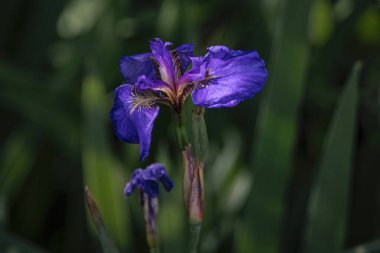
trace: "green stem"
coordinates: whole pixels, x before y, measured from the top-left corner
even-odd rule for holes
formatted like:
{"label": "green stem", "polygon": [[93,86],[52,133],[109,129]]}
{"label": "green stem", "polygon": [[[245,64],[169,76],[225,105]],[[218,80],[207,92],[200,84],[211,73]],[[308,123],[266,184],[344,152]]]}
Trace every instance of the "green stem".
{"label": "green stem", "polygon": [[199,240],[201,229],[201,224],[190,224],[190,239],[189,252],[192,253],[197,253]]}
{"label": "green stem", "polygon": [[160,251],[159,242],[159,238],[157,228],[156,218],[158,211],[159,208],[158,203],[158,198],[150,197],[145,193],[142,194],[143,202],[143,210],[145,222],[147,242],[151,253],[159,253]]}
{"label": "green stem", "polygon": [[187,133],[184,116],[182,113],[176,113],[175,111],[174,116],[176,125],[176,129],[177,141],[179,146],[182,152],[184,150],[186,145],[189,143],[189,139]]}
{"label": "green stem", "polygon": [[201,107],[197,106],[194,105],[193,111],[192,122],[193,137],[194,145],[194,152],[196,157],[198,161],[200,161],[204,162],[206,158],[208,149],[208,141],[207,128],[204,119],[204,115],[205,109]]}
{"label": "green stem", "polygon": [[[191,157],[186,157],[183,159],[189,159],[188,164],[191,173],[185,175],[183,180],[187,181],[191,182],[184,187],[186,195],[190,196],[196,192],[200,194],[197,200],[203,205],[203,165],[202,168],[202,174],[196,176],[202,178],[196,178],[200,182],[197,184],[193,184],[194,180],[194,171],[196,164],[203,163],[205,159],[207,152],[208,141],[206,125],[203,117],[205,109],[194,105],[192,123],[195,156],[194,158],[189,150]],[[174,113],[176,128],[177,140],[181,151],[185,151],[190,142],[188,136],[185,123],[185,114]],[[197,253],[201,229],[201,223],[195,223],[190,221],[190,232],[189,253]],[[187,203],[188,212],[192,212],[191,203]],[[190,175],[192,175],[188,180],[184,180]],[[185,202],[190,200],[185,197]]]}
{"label": "green stem", "polygon": [[160,253],[160,249],[158,248],[151,248],[150,251],[150,253]]}

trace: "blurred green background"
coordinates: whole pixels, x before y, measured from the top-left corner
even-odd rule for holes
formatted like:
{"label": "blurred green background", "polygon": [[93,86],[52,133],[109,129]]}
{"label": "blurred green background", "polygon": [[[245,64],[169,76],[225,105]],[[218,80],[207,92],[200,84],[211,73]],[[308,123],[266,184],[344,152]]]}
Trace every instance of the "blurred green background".
{"label": "blurred green background", "polygon": [[364,0],[180,0],[153,1],[149,0],[10,0],[0,3],[0,252],[100,252],[100,245],[87,214],[83,194],[84,186],[88,185],[103,214],[108,230],[122,252],[147,252],[142,215],[137,196],[127,199],[123,198],[123,188],[134,168],[144,167],[151,162],[160,162],[165,164],[176,185],[172,193],[161,192],[160,201],[159,226],[163,252],[186,252],[188,228],[181,197],[181,163],[169,110],[163,107],[154,127],[150,158],[142,164],[138,163],[138,145],[123,144],[115,138],[108,116],[113,100],[113,89],[122,83],[118,62],[120,56],[149,52],[148,40],[157,37],[177,44],[194,43],[196,54],[204,54],[208,45],[226,45],[233,49],[257,50],[267,64],[269,79],[260,95],[231,109],[206,110],[210,149],[205,171],[206,203],[201,241],[201,252],[297,253],[380,252],[380,181],[380,2]]}

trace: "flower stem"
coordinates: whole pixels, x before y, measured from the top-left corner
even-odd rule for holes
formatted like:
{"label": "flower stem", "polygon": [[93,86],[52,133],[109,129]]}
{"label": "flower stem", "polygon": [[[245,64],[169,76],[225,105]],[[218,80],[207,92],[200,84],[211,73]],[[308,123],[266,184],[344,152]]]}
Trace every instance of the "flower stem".
{"label": "flower stem", "polygon": [[201,224],[190,224],[190,239],[189,252],[192,253],[197,253],[198,246],[201,229]]}
{"label": "flower stem", "polygon": [[184,116],[182,113],[174,113],[174,115],[176,126],[176,132],[178,144],[180,148],[181,151],[185,149],[186,145],[189,143],[189,139],[187,133]]}
{"label": "flower stem", "polygon": [[174,114],[176,125],[177,140],[183,156],[184,175],[183,182],[183,193],[185,205],[189,216],[190,235],[189,248],[189,253],[197,253],[201,229],[201,225],[203,213],[204,186],[203,185],[203,168],[207,153],[208,142],[206,125],[204,119],[204,108],[194,106],[192,120],[192,124],[194,148],[194,155],[192,151],[192,146],[189,140],[184,119],[185,115],[177,113]]}
{"label": "flower stem", "polygon": [[205,109],[194,105],[192,113],[192,127],[194,147],[195,160],[197,161],[193,168],[193,182],[191,192],[195,196],[190,195],[189,208],[190,228],[190,238],[189,253],[197,253],[201,229],[201,225],[203,213],[204,194],[203,177],[203,168],[205,159],[206,159],[208,147],[208,141],[207,128],[204,119],[204,115]]}
{"label": "flower stem", "polygon": [[157,230],[157,223],[156,218],[158,211],[159,208],[158,203],[158,198],[153,198],[149,197],[147,193],[141,193],[142,203],[146,229],[146,234],[147,240],[150,250],[151,253],[158,253],[160,252],[158,231]]}
{"label": "flower stem", "polygon": [[160,253],[160,249],[158,248],[150,248],[150,253]]}
{"label": "flower stem", "polygon": [[192,119],[193,140],[194,142],[194,152],[197,160],[200,161],[204,162],[206,158],[208,149],[208,141],[207,128],[204,119],[204,115],[205,109],[201,107],[197,106],[194,105]]}

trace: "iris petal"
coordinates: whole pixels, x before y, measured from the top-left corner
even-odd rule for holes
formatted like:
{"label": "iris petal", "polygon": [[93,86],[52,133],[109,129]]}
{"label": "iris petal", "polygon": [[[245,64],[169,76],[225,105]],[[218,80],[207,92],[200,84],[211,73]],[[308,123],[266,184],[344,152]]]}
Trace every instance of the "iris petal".
{"label": "iris petal", "polygon": [[194,46],[195,45],[189,44],[185,44],[176,48],[175,50],[178,54],[180,58],[181,63],[179,64],[182,66],[180,66],[182,73],[186,73],[185,72],[191,63],[191,59],[189,59],[193,56]]}
{"label": "iris petal", "polygon": [[169,191],[173,188],[173,183],[167,174],[163,165],[158,163],[149,165],[146,169],[136,169],[132,175],[130,180],[127,184],[124,190],[126,196],[132,195],[131,194],[136,187],[142,192],[147,195],[151,198],[158,197],[159,193],[159,188],[158,181],[162,181],[161,182],[166,190]]}
{"label": "iris petal", "polygon": [[165,43],[161,40],[157,38],[156,37],[155,41],[151,41],[150,44],[153,56],[159,65],[159,70],[162,81],[166,82],[167,83],[172,87],[174,87],[175,81],[175,71],[170,52],[166,47],[167,46],[172,44],[168,42]]}
{"label": "iris petal", "polygon": [[157,182],[153,180],[144,180],[146,181],[141,180],[140,182],[139,189],[146,194],[151,198],[158,197],[159,193],[159,186]]}
{"label": "iris petal", "polygon": [[126,84],[118,87],[115,91],[114,105],[110,113],[110,116],[114,126],[116,135],[122,141],[129,143],[140,143],[140,161],[144,160],[148,156],[151,140],[151,135],[153,127],[153,124],[159,112],[159,107],[153,103],[145,103],[145,101],[139,101],[145,99],[137,97],[133,92],[133,86]]}
{"label": "iris petal", "polygon": [[226,47],[222,46],[217,46],[208,48],[209,51],[204,58],[204,61],[207,65],[207,69],[212,77],[205,86],[201,86],[192,92],[192,99],[194,104],[208,108],[214,108],[231,107],[236,105],[242,101],[250,98],[260,91],[267,79],[267,73],[264,62],[259,56],[256,51],[246,52],[238,50],[230,50]]}
{"label": "iris petal", "polygon": [[150,53],[143,53],[145,54],[140,54],[132,56],[125,56],[120,58],[120,70],[126,83],[134,84],[137,80],[140,75],[144,75],[151,79],[157,79],[155,73],[153,64],[151,60],[152,54]]}
{"label": "iris petal", "polygon": [[173,187],[174,186],[172,181],[171,180],[168,176],[165,170],[163,165],[158,163],[153,164],[149,165],[145,171],[145,176],[144,178],[152,180],[160,180],[166,190],[166,191],[170,191]]}
{"label": "iris petal", "polygon": [[183,75],[179,81],[179,87],[184,86],[189,83],[193,82],[197,82],[201,81],[205,79],[206,73],[207,62],[204,62],[204,61],[203,57],[190,57],[191,63],[192,61],[192,66],[190,70]]}
{"label": "iris petal", "polygon": [[139,76],[135,85],[139,90],[149,91],[147,90],[156,91],[166,91],[170,88],[168,84],[160,80],[152,80],[148,78],[144,75],[140,76]]}

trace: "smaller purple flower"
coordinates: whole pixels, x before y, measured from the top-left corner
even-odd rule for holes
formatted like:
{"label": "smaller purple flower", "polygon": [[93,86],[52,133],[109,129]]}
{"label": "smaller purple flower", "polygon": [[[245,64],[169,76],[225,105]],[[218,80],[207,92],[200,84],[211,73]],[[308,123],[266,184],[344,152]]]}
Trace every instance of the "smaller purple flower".
{"label": "smaller purple flower", "polygon": [[163,165],[158,163],[150,164],[146,169],[136,169],[133,173],[130,180],[127,184],[124,190],[124,194],[129,197],[137,187],[141,194],[146,194],[150,198],[157,198],[159,194],[159,187],[158,180],[162,183],[166,191],[170,192],[173,187],[173,183],[167,174]]}
{"label": "smaller purple flower", "polygon": [[157,230],[157,223],[156,218],[158,213],[159,205],[158,201],[159,189],[159,185],[158,180],[162,183],[166,191],[170,191],[173,187],[173,183],[167,174],[162,164],[156,163],[152,164],[145,169],[136,169],[133,173],[130,180],[127,184],[124,190],[124,194],[129,197],[137,187],[138,191],[139,189],[141,205],[143,209],[144,218],[146,226],[146,231],[147,241],[152,253],[155,252],[159,247],[159,242]]}

